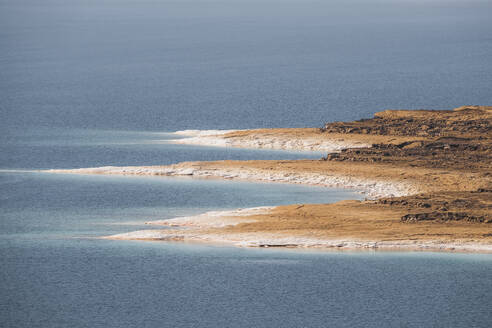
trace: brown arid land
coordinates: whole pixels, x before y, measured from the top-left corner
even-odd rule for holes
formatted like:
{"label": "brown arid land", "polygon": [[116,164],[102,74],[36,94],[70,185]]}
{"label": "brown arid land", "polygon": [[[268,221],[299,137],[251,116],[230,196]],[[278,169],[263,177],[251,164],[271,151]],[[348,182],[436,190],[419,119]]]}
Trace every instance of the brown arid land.
{"label": "brown arid land", "polygon": [[248,213],[216,215],[207,223],[211,216],[184,218],[175,222],[153,222],[157,225],[187,226],[187,229],[148,230],[108,237],[114,239],[151,239],[220,242],[251,246],[318,247],[441,250],[492,252],[492,107],[478,106],[466,106],[451,110],[389,110],[377,113],[373,118],[350,122],[327,123],[322,128],[290,129],[271,129],[236,131],[201,139],[191,138],[195,144],[200,140],[213,145],[289,149],[331,150],[329,143],[337,145],[320,160],[191,162],[168,166],[80,169],[64,173],[175,175],[189,175],[199,177],[298,183],[354,188],[364,191],[370,198],[363,201],[350,200],[331,204],[299,204],[258,210]]}

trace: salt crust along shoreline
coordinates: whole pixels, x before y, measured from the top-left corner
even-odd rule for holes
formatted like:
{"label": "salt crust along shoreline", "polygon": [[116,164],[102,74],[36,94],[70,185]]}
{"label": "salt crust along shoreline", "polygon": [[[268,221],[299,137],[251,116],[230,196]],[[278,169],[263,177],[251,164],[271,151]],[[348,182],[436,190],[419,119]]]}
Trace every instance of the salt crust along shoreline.
{"label": "salt crust along shoreline", "polygon": [[186,229],[141,230],[104,237],[104,239],[119,240],[175,241],[205,243],[226,244],[241,247],[284,247],[307,248],[356,249],[401,250],[440,251],[475,252],[482,252],[487,253],[492,252],[492,245],[465,242],[461,243],[457,242],[452,243],[428,240],[366,241],[346,239],[323,239],[308,237],[283,236],[269,233],[230,233],[222,234],[206,231],[207,228],[220,228],[254,221],[251,216],[269,213],[275,207],[256,207],[254,208],[219,211],[212,211],[194,216],[181,217],[167,220],[150,221],[145,224],[170,227],[185,227]]}
{"label": "salt crust along shoreline", "polygon": [[262,206],[264,207],[256,207],[252,208],[218,211],[211,211],[201,214],[193,216],[178,217],[172,219],[149,221],[144,224],[176,227],[221,228],[227,226],[248,222],[254,222],[254,220],[248,220],[247,217],[249,216],[261,214],[266,214],[275,207]]}
{"label": "salt crust along shoreline", "polygon": [[[256,207],[251,208],[221,211],[213,211],[194,216],[182,217],[164,220],[146,222],[146,224],[159,226],[176,227],[180,229],[143,230],[103,237],[107,239],[120,240],[148,240],[198,242],[224,244],[242,247],[285,247],[308,248],[348,249],[411,250],[481,252],[492,252],[492,245],[466,242],[462,243],[425,240],[369,241],[346,239],[325,239],[297,236],[284,236],[275,234],[259,232],[255,233],[208,233],[207,229],[220,228],[254,221],[251,216],[262,214],[267,214],[276,207]],[[149,175],[215,177],[246,180],[299,183],[314,185],[322,185],[332,187],[347,187],[363,189],[370,195],[374,197],[382,197],[392,195],[406,195],[416,192],[415,187],[398,183],[364,180],[350,177],[328,176],[304,174],[300,175],[276,173],[262,174],[249,170],[245,172],[238,170],[202,170],[191,167],[178,167],[172,165],[160,167],[107,167],[67,170],[49,170],[44,172],[57,173],[90,174]]]}
{"label": "salt crust along shoreline", "polygon": [[[250,234],[234,234],[222,235],[205,233],[201,230],[208,228],[218,228],[252,221],[248,217],[259,214],[266,214],[275,207],[259,207],[228,211],[219,211],[209,212],[194,216],[182,217],[166,220],[146,222],[145,224],[172,227],[180,227],[185,229],[144,230],[104,237],[109,239],[144,240],[177,240],[199,242],[224,243],[244,247],[269,247],[273,246],[292,247],[325,247],[348,248],[375,248],[378,243],[334,240],[320,240],[309,238],[287,237],[282,238],[274,235],[266,236],[262,233]],[[201,178],[219,178],[233,180],[268,182],[290,183],[340,188],[349,188],[363,193],[371,198],[401,196],[417,192],[417,188],[410,184],[392,181],[383,181],[357,178],[349,176],[308,173],[280,172],[267,172],[263,170],[228,168],[220,169],[202,169],[191,163],[184,163],[176,165],[143,167],[119,167],[109,166],[105,167],[57,170],[48,170],[44,172],[53,173],[88,174],[171,176],[191,176]],[[226,138],[223,136],[238,130],[186,130],[176,132],[175,135],[188,136],[188,138],[173,140],[173,143],[189,144],[209,146],[252,148],[307,151],[325,151],[334,152],[345,148],[370,146],[363,143],[331,140],[303,139],[294,141],[284,138],[255,138],[248,140],[241,138]]]}
{"label": "salt crust along shoreline", "polygon": [[189,129],[191,130],[184,130],[173,132],[172,134],[189,137],[196,137],[213,136],[217,136],[226,134],[239,131],[244,131],[242,130],[233,130],[235,129],[227,130],[193,130]]}
{"label": "salt crust along shoreline", "polygon": [[451,243],[437,240],[414,240],[380,241],[345,239],[326,239],[298,236],[284,236],[277,234],[257,232],[253,233],[220,233],[207,231],[207,229],[222,228],[243,223],[254,222],[253,215],[267,215],[276,207],[256,207],[252,208],[221,211],[212,211],[194,216],[181,217],[167,220],[150,221],[145,224],[170,227],[182,227],[187,229],[174,229],[142,230],[114,235],[102,238],[113,240],[171,241],[192,242],[201,243],[225,244],[240,247],[277,247],[310,248],[348,250],[391,250],[414,251],[447,251],[492,253],[492,245],[457,241]]}
{"label": "salt crust along shoreline", "polygon": [[177,144],[240,148],[263,149],[279,150],[302,151],[336,152],[348,148],[357,148],[370,147],[370,144],[357,141],[341,140],[335,138],[323,139],[310,137],[296,138],[286,138],[288,137],[273,134],[267,135],[263,134],[255,135],[255,130],[248,130],[252,133],[248,137],[242,136],[235,136],[233,132],[245,131],[243,130],[185,130],[174,132],[175,135],[186,137],[181,139],[168,140],[168,142]]}
{"label": "salt crust along shoreline", "polygon": [[261,233],[229,233],[225,234],[209,233],[198,230],[170,230],[163,229],[159,230],[143,230],[103,237],[104,239],[117,240],[165,241],[175,241],[201,243],[223,244],[241,247],[280,247],[303,248],[335,249],[340,250],[371,250],[434,251],[471,252],[488,253],[492,253],[492,245],[468,242],[445,242],[438,240],[414,240],[380,241],[344,239],[321,239],[306,237],[299,237],[289,236],[283,237],[275,234]]}
{"label": "salt crust along shoreline", "polygon": [[50,173],[87,174],[124,175],[155,176],[189,176],[201,178],[219,178],[233,180],[265,182],[289,183],[328,187],[335,188],[346,188],[361,192],[371,198],[404,196],[418,192],[418,188],[410,183],[366,179],[333,174],[333,175],[314,173],[303,173],[276,171],[272,172],[264,170],[246,168],[234,168],[212,169],[200,168],[199,163],[189,162],[175,165],[163,166],[137,166],[119,167],[111,166],[92,168],[68,169],[57,169],[43,171]]}
{"label": "salt crust along shoreline", "polygon": [[[285,236],[278,234],[260,232],[250,233],[209,233],[207,229],[221,228],[254,221],[251,216],[262,214],[267,214],[276,207],[257,207],[253,208],[207,212],[199,215],[163,220],[146,222],[146,224],[159,226],[174,227],[179,229],[143,230],[103,237],[104,239],[123,240],[131,240],[200,242],[222,244],[244,247],[294,247],[299,248],[356,249],[443,251],[480,252],[487,253],[492,252],[492,245],[468,242],[445,242],[441,240],[414,240],[380,241],[344,239],[325,239],[297,236]],[[97,174],[171,176],[217,177],[227,179],[236,179],[240,180],[297,183],[335,187],[348,187],[365,190],[367,194],[375,198],[398,195],[407,195],[419,192],[416,187],[398,182],[364,180],[351,177],[333,176],[325,176],[317,174],[290,174],[258,172],[249,169],[244,171],[235,169],[213,170],[203,170],[192,167],[193,162],[184,167],[177,165],[154,167],[105,167],[67,170],[48,170],[43,172],[54,173],[85,174]]]}
{"label": "salt crust along shoreline", "polygon": [[367,241],[344,239],[323,239],[308,237],[281,236],[276,234],[260,233],[230,233],[222,234],[206,232],[206,228],[221,228],[254,221],[251,216],[270,213],[275,207],[257,207],[253,208],[220,211],[212,211],[194,216],[181,217],[167,220],[150,221],[145,224],[170,227],[183,227],[187,229],[174,229],[142,230],[114,235],[102,238],[113,240],[173,241],[204,243],[224,244],[242,247],[277,247],[341,249],[351,250],[362,249],[387,250],[449,251],[468,252],[479,252],[488,253],[492,252],[492,245],[485,245],[476,243],[464,242],[447,243],[440,241],[405,240],[393,241]]}
{"label": "salt crust along shoreline", "polygon": [[[330,175],[314,173],[301,173],[277,171],[273,172],[262,170],[230,168],[214,169],[203,169],[191,162],[174,165],[164,166],[142,166],[120,167],[108,166],[104,167],[58,170],[50,170],[46,172],[57,173],[99,174],[140,175],[189,176],[204,178],[211,177],[247,181],[289,183],[352,189],[360,192],[371,198],[402,196],[418,192],[416,186],[406,183],[391,181],[374,180],[334,174]],[[208,146],[287,150],[308,151],[322,151],[335,152],[349,148],[370,147],[371,145],[358,141],[350,141],[334,139],[322,140],[318,138],[289,138],[273,134],[266,136],[262,133],[258,134],[254,133],[261,130],[248,130],[250,137],[227,137],[232,133],[245,130],[181,130],[173,133],[188,138],[170,140],[174,143]]]}

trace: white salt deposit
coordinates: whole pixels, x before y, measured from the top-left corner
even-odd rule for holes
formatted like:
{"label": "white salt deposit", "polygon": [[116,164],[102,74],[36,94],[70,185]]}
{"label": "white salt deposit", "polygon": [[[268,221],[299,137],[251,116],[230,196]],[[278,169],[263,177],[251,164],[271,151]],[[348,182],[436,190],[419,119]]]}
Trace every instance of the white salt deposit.
{"label": "white salt deposit", "polygon": [[182,131],[177,131],[172,134],[174,134],[182,136],[194,137],[213,136],[222,135],[233,132],[240,131],[242,130],[180,130]]}
{"label": "white salt deposit", "polygon": [[218,228],[248,222],[252,222],[254,221],[247,218],[251,216],[268,213],[273,207],[268,207],[259,207],[243,209],[239,209],[224,211],[211,211],[201,214],[193,216],[180,217],[166,220],[149,221],[145,223],[151,225],[176,226],[197,227],[204,228],[202,227]]}
{"label": "white salt deposit", "polygon": [[189,136],[185,138],[168,141],[176,144],[182,144],[223,147],[248,148],[280,150],[303,151],[337,152],[343,149],[352,148],[370,147],[372,145],[354,141],[349,141],[342,139],[325,139],[309,137],[301,138],[292,138],[284,136],[259,134],[260,135],[234,136],[226,136],[229,133],[241,130],[186,130],[173,133],[182,136]]}
{"label": "white salt deposit", "polygon": [[221,234],[204,232],[197,229],[188,229],[184,230],[142,230],[105,237],[109,239],[140,240],[151,240],[197,242],[207,242],[228,244],[241,247],[282,247],[315,248],[356,249],[407,250],[436,251],[492,252],[492,245],[469,242],[452,241],[454,242],[409,240],[387,241],[371,241],[344,239],[326,239],[298,236],[294,237],[268,233],[235,233]]}
{"label": "white salt deposit", "polygon": [[115,167],[111,166],[94,168],[70,169],[62,170],[48,170],[43,172],[58,173],[93,174],[141,175],[184,176],[190,176],[202,178],[211,177],[235,180],[267,182],[272,182],[289,183],[322,186],[336,188],[350,188],[361,192],[372,198],[384,197],[403,196],[410,194],[417,193],[418,189],[412,185],[407,183],[351,177],[333,174],[309,173],[299,173],[283,171],[276,171],[272,172],[264,170],[245,168],[231,168],[213,169],[202,168],[197,164],[189,163],[189,165],[154,166],[142,167],[135,166],[131,167]]}

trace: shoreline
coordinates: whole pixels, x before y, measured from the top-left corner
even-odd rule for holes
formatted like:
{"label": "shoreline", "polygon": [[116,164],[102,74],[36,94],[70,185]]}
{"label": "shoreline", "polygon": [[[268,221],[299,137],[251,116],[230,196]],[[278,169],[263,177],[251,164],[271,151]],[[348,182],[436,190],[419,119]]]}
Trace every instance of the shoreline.
{"label": "shoreline", "polygon": [[371,147],[372,143],[385,142],[400,142],[409,138],[376,136],[355,136],[336,133],[328,135],[324,133],[319,129],[313,128],[278,128],[276,129],[227,130],[185,130],[173,132],[176,136],[181,136],[184,138],[167,140],[167,142],[175,144],[193,145],[215,147],[222,147],[295,151],[304,152],[338,152],[344,149],[353,148],[362,148]]}
{"label": "shoreline", "polygon": [[[285,183],[327,187],[332,188],[349,189],[365,195],[370,198],[401,196],[419,193],[418,187],[410,182],[392,181],[360,176],[346,175],[334,173],[323,174],[319,173],[276,171],[253,167],[244,167],[242,161],[221,161],[217,162],[186,162],[165,166],[139,166],[117,167],[113,166],[73,169],[59,169],[45,170],[41,172],[60,174],[121,175],[154,176],[187,176],[195,178],[214,178],[228,180],[252,182]],[[243,167],[229,166],[233,162]],[[274,164],[278,161],[269,161]]]}
{"label": "shoreline", "polygon": [[372,240],[363,241],[361,240],[348,240],[344,239],[336,240],[310,240],[301,238],[297,239],[289,238],[284,239],[254,236],[254,241],[238,241],[239,237],[231,235],[229,239],[201,233],[196,233],[195,235],[174,233],[163,233],[163,230],[140,230],[127,233],[101,237],[97,239],[135,241],[148,241],[177,242],[203,244],[210,244],[222,246],[249,248],[272,248],[295,249],[309,249],[327,251],[376,251],[399,252],[432,252],[467,253],[492,254],[492,244],[468,243],[444,243],[439,240],[432,240],[424,242],[409,240],[403,240],[399,242],[391,242]]}
{"label": "shoreline", "polygon": [[275,248],[275,247],[305,249],[338,250],[357,250],[362,251],[369,250],[392,251],[430,251],[455,252],[492,253],[492,244],[485,244],[467,241],[459,242],[445,242],[438,240],[386,240],[336,239],[323,239],[306,236],[302,237],[282,236],[277,234],[249,233],[222,234],[215,229],[234,226],[241,224],[254,222],[254,215],[268,215],[277,207],[256,207],[242,209],[219,211],[211,211],[193,216],[181,217],[165,220],[149,221],[144,224],[182,229],[152,229],[135,231],[102,237],[102,239],[115,240],[164,241],[195,243],[209,243],[239,247]]}
{"label": "shoreline", "polygon": [[143,240],[159,240],[218,243],[246,247],[285,247],[339,249],[421,250],[492,252],[492,108],[471,106],[459,108],[452,111],[386,111],[375,114],[374,118],[351,122],[327,123],[324,128],[239,130],[179,131],[175,134],[190,137],[177,140],[181,143],[228,147],[314,151],[328,151],[329,155],[319,160],[268,160],[197,162],[187,162],[164,166],[107,167],[65,170],[45,170],[50,173],[143,175],[162,176],[186,176],[248,181],[293,183],[359,190],[370,198],[363,201],[348,200],[330,204],[306,204],[210,212],[194,216],[147,223],[151,225],[174,227],[178,229],[146,230],[104,237],[108,239]]}

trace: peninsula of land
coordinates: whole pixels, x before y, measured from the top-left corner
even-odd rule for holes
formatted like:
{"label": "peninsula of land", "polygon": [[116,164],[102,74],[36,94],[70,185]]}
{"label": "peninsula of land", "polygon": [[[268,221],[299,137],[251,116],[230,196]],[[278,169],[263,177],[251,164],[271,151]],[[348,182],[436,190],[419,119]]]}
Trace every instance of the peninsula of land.
{"label": "peninsula of land", "polygon": [[374,114],[373,118],[350,122],[331,122],[319,128],[273,129],[231,131],[183,131],[178,134],[189,137],[177,139],[173,142],[214,146],[316,151],[325,152],[320,160],[268,160],[201,162],[188,162],[167,166],[107,167],[67,170],[49,170],[54,173],[161,175],[184,175],[197,177],[305,184],[352,188],[367,194],[367,199],[363,201],[350,200],[329,204],[301,204],[205,213],[201,215],[148,223],[157,227],[161,225],[167,228],[138,231],[106,237],[112,239],[171,240],[226,243],[244,246],[273,247],[309,247],[431,250],[492,252],[492,107],[480,106],[465,106],[451,110],[388,110]]}

